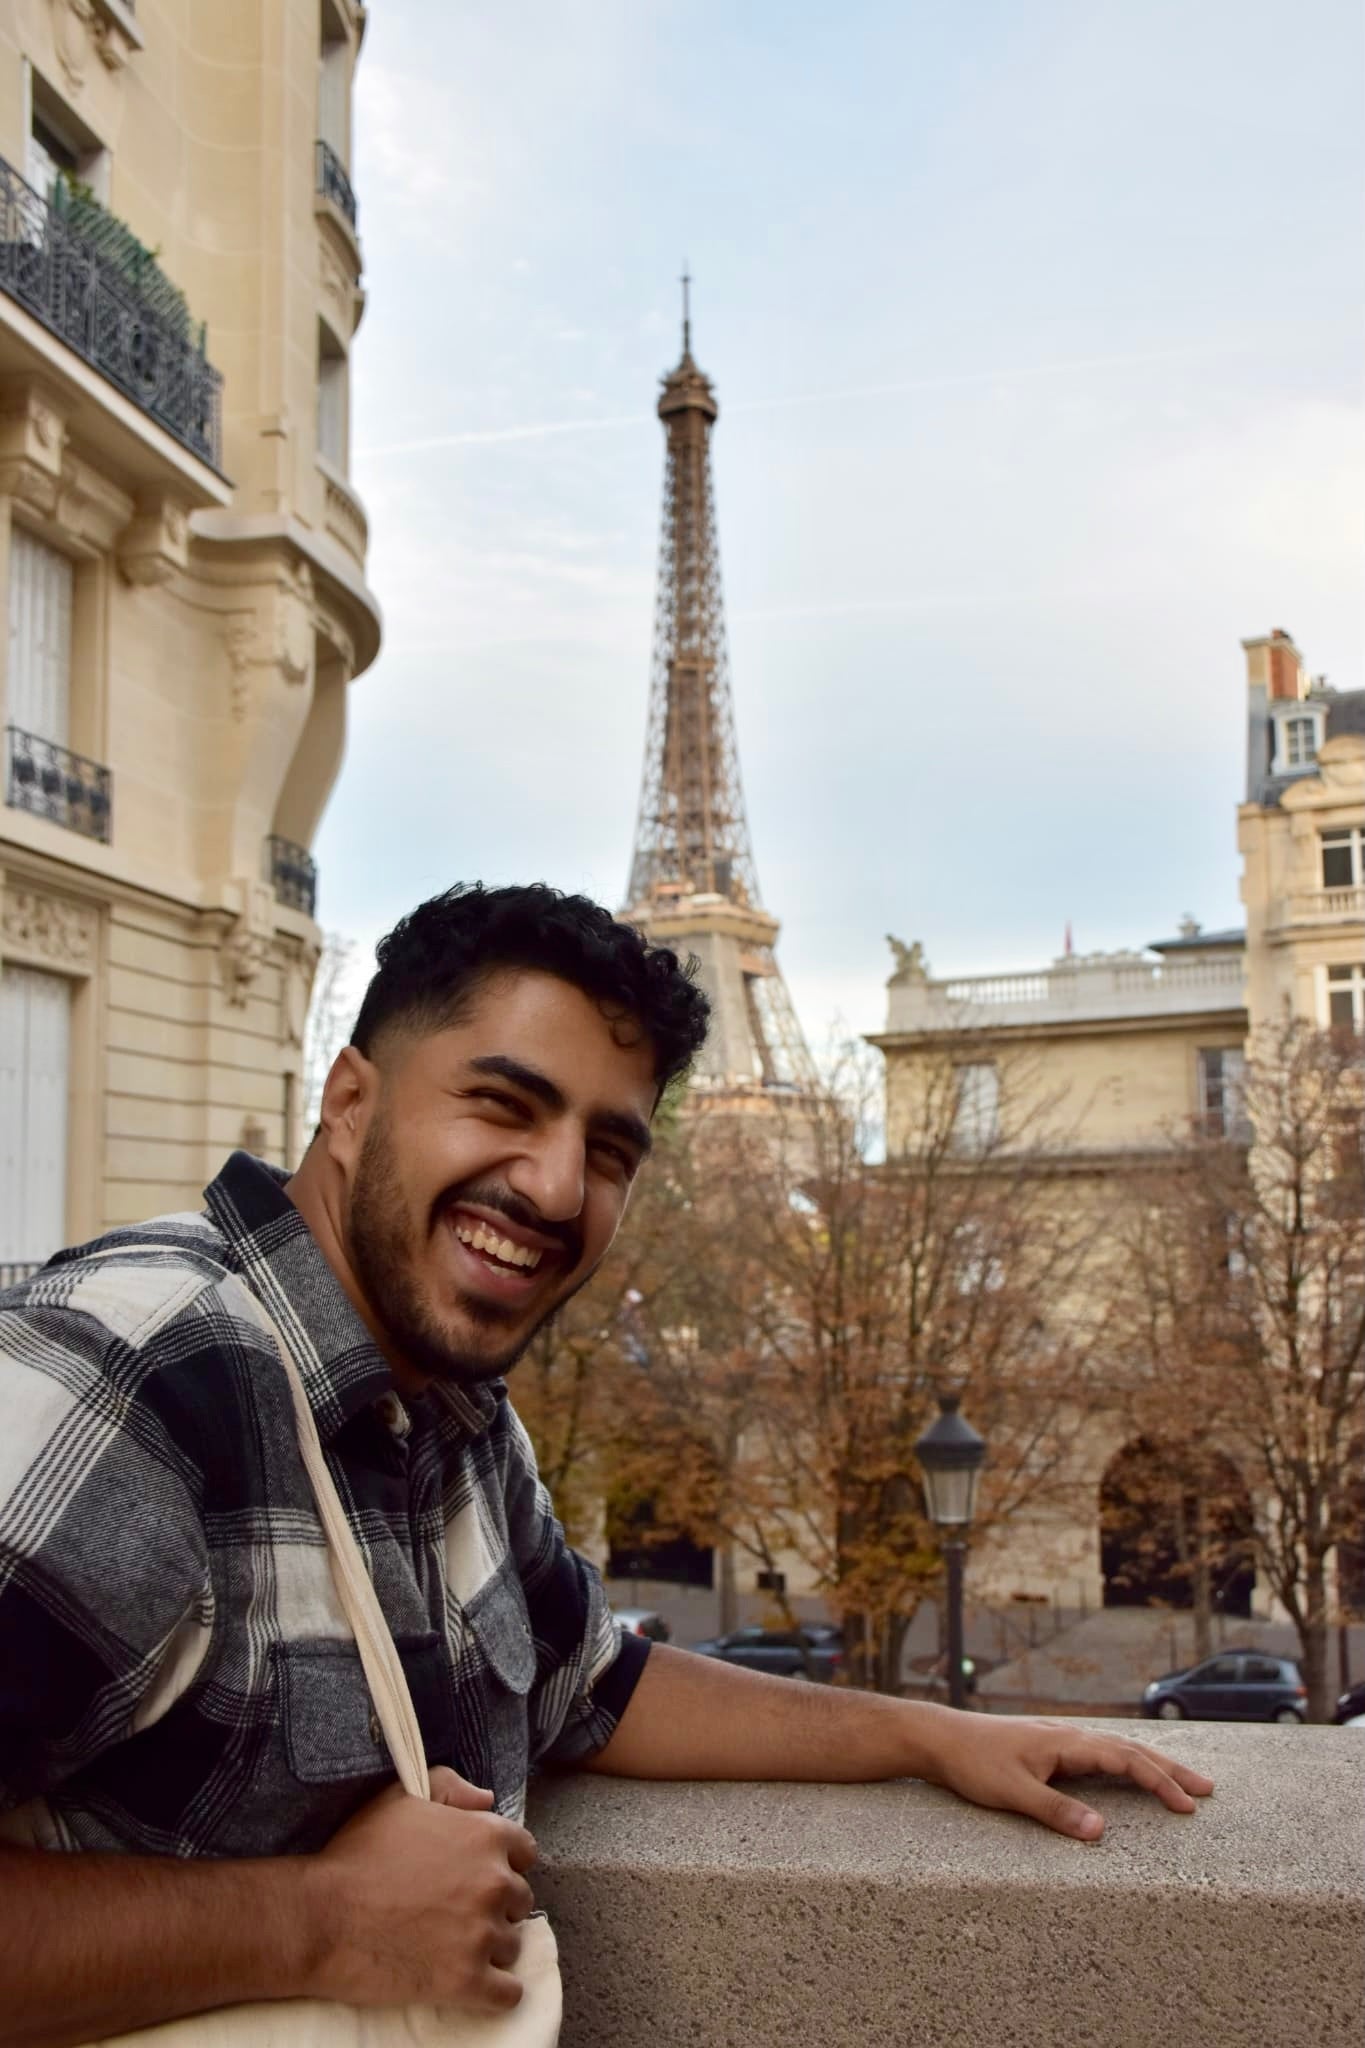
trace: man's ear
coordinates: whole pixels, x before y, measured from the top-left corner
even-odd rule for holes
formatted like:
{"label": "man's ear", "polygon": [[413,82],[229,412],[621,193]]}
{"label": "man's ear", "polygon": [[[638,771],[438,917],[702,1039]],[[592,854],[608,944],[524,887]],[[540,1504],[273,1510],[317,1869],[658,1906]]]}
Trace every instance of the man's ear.
{"label": "man's ear", "polygon": [[358,1157],[381,1086],[379,1068],[352,1045],[347,1045],[337,1054],[324,1085],[319,1112],[319,1120],[328,1156],[345,1170]]}

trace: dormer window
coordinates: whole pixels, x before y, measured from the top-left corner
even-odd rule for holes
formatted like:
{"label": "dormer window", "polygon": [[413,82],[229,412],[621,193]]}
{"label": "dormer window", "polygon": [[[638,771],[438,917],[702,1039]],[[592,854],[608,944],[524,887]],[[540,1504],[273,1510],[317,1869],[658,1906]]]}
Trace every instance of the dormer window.
{"label": "dormer window", "polygon": [[1323,735],[1324,713],[1316,707],[1297,706],[1273,719],[1271,728],[1272,766],[1275,773],[1283,775],[1303,772],[1312,768],[1316,762]]}

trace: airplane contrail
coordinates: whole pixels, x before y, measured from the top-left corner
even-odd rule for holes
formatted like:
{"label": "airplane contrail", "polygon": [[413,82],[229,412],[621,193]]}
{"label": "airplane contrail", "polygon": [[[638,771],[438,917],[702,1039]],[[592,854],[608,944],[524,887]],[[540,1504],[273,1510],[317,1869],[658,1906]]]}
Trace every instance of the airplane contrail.
{"label": "airplane contrail", "polygon": [[[1038,379],[1244,352],[1250,344],[1206,343],[1152,351],[1071,359],[1055,363],[924,374],[910,378],[844,388],[729,401],[722,410],[732,414],[800,407],[909,394],[919,391]],[[487,429],[471,429],[374,446],[360,451],[361,460],[467,446],[478,446],[596,432],[650,424],[651,412],[600,418],[590,417]]]}

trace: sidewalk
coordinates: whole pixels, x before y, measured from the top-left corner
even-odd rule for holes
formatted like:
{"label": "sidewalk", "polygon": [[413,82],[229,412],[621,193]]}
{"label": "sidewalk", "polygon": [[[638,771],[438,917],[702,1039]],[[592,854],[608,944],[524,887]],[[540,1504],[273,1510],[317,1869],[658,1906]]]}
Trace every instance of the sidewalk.
{"label": "sidewalk", "polygon": [[[979,1682],[980,1697],[1000,1708],[1010,1704],[1049,1702],[1073,1709],[1135,1711],[1147,1681],[1195,1662],[1193,1616],[1152,1609],[1105,1608],[1072,1625],[1045,1647],[1031,1650],[995,1667]],[[1214,1621],[1213,1647],[1251,1647],[1286,1656],[1298,1656],[1297,1634],[1289,1624],[1219,1618]],[[1365,1677],[1365,1624],[1350,1629],[1349,1661],[1353,1681]],[[1334,1699],[1338,1690],[1336,1637],[1334,1631],[1329,1651],[1329,1691]]]}

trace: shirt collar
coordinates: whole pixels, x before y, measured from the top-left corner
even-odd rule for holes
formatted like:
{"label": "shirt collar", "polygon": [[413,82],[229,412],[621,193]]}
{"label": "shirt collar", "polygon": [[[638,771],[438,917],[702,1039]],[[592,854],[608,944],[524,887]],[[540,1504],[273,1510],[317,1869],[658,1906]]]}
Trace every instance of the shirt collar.
{"label": "shirt collar", "polygon": [[[205,1190],[206,1208],[225,1241],[229,1263],[288,1332],[321,1440],[329,1441],[352,1417],[394,1387],[390,1370],[359,1314],[352,1305],[305,1220],[285,1191],[289,1174],[245,1152],[236,1151]],[[469,1435],[479,1434],[489,1423],[506,1388],[499,1381],[468,1389],[446,1384],[433,1389]]]}

